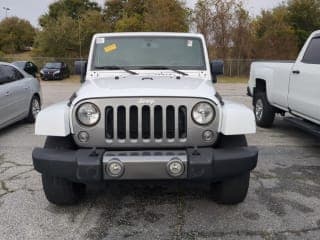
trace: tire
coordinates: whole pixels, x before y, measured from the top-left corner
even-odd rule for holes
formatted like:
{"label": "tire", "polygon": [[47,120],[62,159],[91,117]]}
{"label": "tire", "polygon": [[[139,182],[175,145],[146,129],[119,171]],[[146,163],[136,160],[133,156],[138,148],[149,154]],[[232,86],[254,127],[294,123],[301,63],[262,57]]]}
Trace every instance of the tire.
{"label": "tire", "polygon": [[[85,195],[86,189],[86,185],[81,183],[76,183],[64,178],[53,176],[46,174],[42,174],[42,182],[45,195],[48,201],[56,205],[72,205],[78,203]],[[73,150],[77,148],[71,136],[65,137],[53,137],[49,136],[51,137],[47,137],[44,148],[51,149],[71,149]]]}
{"label": "tire", "polygon": [[42,182],[45,195],[48,201],[56,205],[72,205],[78,203],[82,198],[85,194],[85,190],[86,188],[85,184],[75,183],[63,178],[51,176],[43,173],[42,178]]}
{"label": "tire", "polygon": [[229,148],[240,147],[244,147],[248,146],[246,136],[244,135],[232,135],[228,136],[224,135],[221,135],[218,141],[218,147],[221,148]]}
{"label": "tire", "polygon": [[27,118],[26,117],[27,122],[32,123],[34,123],[38,114],[41,110],[41,104],[40,100],[38,96],[34,95],[31,100],[29,107],[29,112]]}
{"label": "tire", "polygon": [[[247,195],[250,179],[250,173],[249,171],[237,176],[224,180],[220,182],[211,183],[210,193],[214,201],[220,204],[224,204],[231,205],[238,204],[244,201]],[[227,148],[244,147],[248,146],[246,136],[244,135],[239,135],[229,136],[221,135],[219,141],[219,148]]]}
{"label": "tire", "polygon": [[211,193],[214,200],[215,201],[220,204],[233,205],[238,204],[244,201],[247,195],[249,186],[250,178],[250,173],[249,171],[240,175],[226,180],[222,182],[212,184],[211,187]]}
{"label": "tire", "polygon": [[254,102],[254,112],[256,120],[257,125],[264,128],[268,128],[272,127],[275,118],[275,114],[276,112],[273,106],[270,105],[267,99],[267,97],[265,92],[258,92],[255,97]]}

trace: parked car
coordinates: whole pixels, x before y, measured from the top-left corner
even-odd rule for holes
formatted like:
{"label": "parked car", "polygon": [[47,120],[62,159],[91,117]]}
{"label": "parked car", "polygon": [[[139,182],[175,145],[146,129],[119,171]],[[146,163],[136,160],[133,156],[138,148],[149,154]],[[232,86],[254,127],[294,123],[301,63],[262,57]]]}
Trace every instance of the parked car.
{"label": "parked car", "polygon": [[0,63],[0,128],[3,128],[11,124],[20,120],[25,119],[32,124],[35,120],[37,115],[41,109],[41,93],[40,84],[38,80],[30,75],[11,64],[7,63]]}
{"label": "parked car", "polygon": [[42,80],[62,80],[66,78],[69,78],[70,74],[69,68],[68,67],[66,63],[62,62],[48,62],[50,63],[46,63],[44,67],[40,70],[40,76]]}
{"label": "parked car", "polygon": [[38,68],[33,62],[27,61],[15,61],[17,62],[13,62],[12,64],[20,69],[21,69],[33,76],[36,77],[36,75],[38,72]]}
{"label": "parked car", "polygon": [[223,100],[214,87],[218,75],[223,74],[223,61],[215,61],[210,63],[203,35],[185,33],[114,33],[94,35],[88,64],[77,62],[79,72],[85,82],[82,86],[69,100],[52,106],[40,112],[36,121],[35,134],[48,136],[44,146],[33,150],[33,160],[35,169],[41,173],[44,192],[50,202],[60,205],[76,203],[85,191],[86,183],[99,183],[105,181],[138,180],[188,180],[205,181],[211,185],[213,199],[220,203],[235,204],[242,202],[246,197],[249,185],[251,171],[256,167],[258,155],[257,147],[248,147],[245,134],[255,134],[256,128],[253,111],[243,105]]}
{"label": "parked car", "polygon": [[253,97],[253,102],[256,121],[259,126],[268,128],[273,125],[275,114],[283,114],[288,113],[292,116],[286,119],[300,127],[310,131],[315,134],[320,135],[320,44],[320,31],[315,31],[309,38],[302,49],[296,61],[276,61],[256,62],[252,64],[248,89],[248,94]]}

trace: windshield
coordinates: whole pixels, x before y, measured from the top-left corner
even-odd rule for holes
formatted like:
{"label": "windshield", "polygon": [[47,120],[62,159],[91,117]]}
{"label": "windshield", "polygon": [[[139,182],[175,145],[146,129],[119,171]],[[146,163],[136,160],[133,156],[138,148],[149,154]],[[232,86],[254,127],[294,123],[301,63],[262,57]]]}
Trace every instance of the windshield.
{"label": "windshield", "polygon": [[52,69],[57,69],[61,68],[61,63],[47,63],[45,66],[45,68]]}
{"label": "windshield", "polygon": [[12,64],[19,68],[23,69],[25,67],[25,63],[27,62],[13,62]]}
{"label": "windshield", "polygon": [[108,67],[125,67],[129,69],[151,69],[153,68],[158,69],[162,67],[165,68],[188,70],[206,70],[203,48],[201,39],[197,38],[177,37],[108,37],[104,38],[97,38],[95,44],[92,66],[92,68],[96,70]]}

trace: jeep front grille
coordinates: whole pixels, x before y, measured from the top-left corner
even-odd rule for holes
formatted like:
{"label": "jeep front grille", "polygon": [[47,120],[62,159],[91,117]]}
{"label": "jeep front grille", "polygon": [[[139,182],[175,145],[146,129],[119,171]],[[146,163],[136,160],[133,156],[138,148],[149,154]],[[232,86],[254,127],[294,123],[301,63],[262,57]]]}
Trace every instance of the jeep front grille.
{"label": "jeep front grille", "polygon": [[[124,148],[129,149],[142,149],[147,148],[151,149],[166,148],[178,148],[211,146],[214,142],[203,142],[203,134],[205,130],[210,130],[217,132],[219,128],[220,116],[220,111],[219,106],[211,102],[216,109],[217,116],[213,122],[205,126],[198,125],[192,119],[191,113],[194,106],[201,101],[208,101],[210,100],[199,98],[177,97],[148,97],[140,98],[134,97],[130,98],[128,97],[124,98],[106,98],[88,99],[77,103],[73,109],[72,128],[74,139],[78,146],[85,147],[92,147],[112,149]],[[101,115],[100,121],[93,127],[82,126],[76,119],[76,110],[83,102],[92,102],[100,109]],[[84,143],[80,142],[77,136],[82,131],[86,131],[90,137],[88,142]]]}
{"label": "jeep front grille", "polygon": [[182,105],[176,107],[172,105],[166,106],[164,107],[159,105],[153,106],[143,105],[141,106],[130,106],[106,107],[105,112],[105,133],[106,139],[110,142],[114,140],[124,140],[135,141],[140,139],[145,141],[152,140],[156,142],[160,142],[164,139],[171,141],[187,139],[187,107]]}

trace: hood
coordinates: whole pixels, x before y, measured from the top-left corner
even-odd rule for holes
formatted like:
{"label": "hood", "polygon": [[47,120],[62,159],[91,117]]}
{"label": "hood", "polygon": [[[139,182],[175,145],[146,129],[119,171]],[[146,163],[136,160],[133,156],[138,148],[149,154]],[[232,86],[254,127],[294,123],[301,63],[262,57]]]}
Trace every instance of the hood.
{"label": "hood", "polygon": [[198,78],[194,78],[186,76],[182,76],[178,78],[175,76],[161,76],[139,75],[135,76],[132,75],[128,76],[123,76],[118,79],[113,77],[92,79],[85,82],[78,91],[76,102],[82,99],[91,98],[116,97],[195,97],[206,98],[214,100],[216,92],[213,86],[212,82]]}
{"label": "hood", "polygon": [[59,71],[62,69],[56,68],[43,68],[42,71],[46,72],[50,72],[51,73],[52,72]]}

